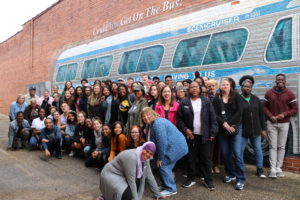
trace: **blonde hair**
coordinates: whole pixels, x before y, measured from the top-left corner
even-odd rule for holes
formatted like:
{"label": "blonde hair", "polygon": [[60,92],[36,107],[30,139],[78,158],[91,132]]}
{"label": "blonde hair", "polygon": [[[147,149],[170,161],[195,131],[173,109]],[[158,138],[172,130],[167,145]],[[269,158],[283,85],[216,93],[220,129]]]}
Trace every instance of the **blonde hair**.
{"label": "blonde hair", "polygon": [[142,109],[141,114],[141,118],[140,116],[141,122],[141,124],[145,125],[144,124],[144,123],[142,119],[142,117],[144,114],[149,115],[150,115],[153,120],[153,121],[159,117],[161,116],[153,110],[153,109],[149,107],[146,107]]}
{"label": "blonde hair", "polygon": [[217,80],[213,79],[211,79],[207,81],[207,85],[216,85],[214,86],[218,87],[218,83]]}
{"label": "blonde hair", "polygon": [[[16,103],[18,103],[19,99],[23,98],[25,101],[25,96],[22,94],[18,94],[17,96]],[[23,104],[25,102],[24,100]]]}

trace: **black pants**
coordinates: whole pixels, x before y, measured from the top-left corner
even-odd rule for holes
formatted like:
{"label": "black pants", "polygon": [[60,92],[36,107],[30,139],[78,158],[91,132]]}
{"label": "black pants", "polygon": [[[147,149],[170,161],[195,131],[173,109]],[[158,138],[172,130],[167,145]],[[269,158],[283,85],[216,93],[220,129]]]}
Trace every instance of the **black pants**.
{"label": "black pants", "polygon": [[[187,178],[191,180],[194,180],[196,175],[199,170],[200,174],[205,178],[205,181],[212,181],[212,177],[211,166],[212,168],[210,153],[210,142],[209,140],[206,144],[202,144],[202,136],[194,135],[194,140],[187,140],[188,145],[189,149],[189,152],[187,156]],[[196,161],[198,160],[199,162]]]}
{"label": "black pants", "polygon": [[130,188],[129,185],[123,193],[121,200],[131,200],[132,198],[132,193]]}

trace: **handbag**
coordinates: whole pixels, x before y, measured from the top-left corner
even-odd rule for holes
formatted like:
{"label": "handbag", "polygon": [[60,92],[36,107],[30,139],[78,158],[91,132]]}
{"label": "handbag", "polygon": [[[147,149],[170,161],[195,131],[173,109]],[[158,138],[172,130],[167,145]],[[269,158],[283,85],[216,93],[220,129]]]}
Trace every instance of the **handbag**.
{"label": "handbag", "polygon": [[[221,114],[223,121],[227,122],[227,117],[225,109],[225,106],[223,101],[221,97],[220,96],[221,106]],[[224,132],[225,132],[226,136],[235,136],[237,134],[237,130],[235,125],[233,125],[231,126],[235,128],[235,131],[234,132],[230,132],[227,130],[223,128]]]}

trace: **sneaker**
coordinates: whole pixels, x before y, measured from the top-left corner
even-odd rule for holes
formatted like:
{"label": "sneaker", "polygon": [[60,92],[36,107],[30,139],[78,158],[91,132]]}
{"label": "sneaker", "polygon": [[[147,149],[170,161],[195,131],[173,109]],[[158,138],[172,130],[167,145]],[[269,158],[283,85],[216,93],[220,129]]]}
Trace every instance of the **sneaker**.
{"label": "sneaker", "polygon": [[75,154],[74,150],[73,152],[72,150],[69,154],[70,157],[73,157]]}
{"label": "sneaker", "polygon": [[271,169],[269,176],[271,178],[275,178],[273,179],[277,178],[276,171],[275,169]]}
{"label": "sneaker", "polygon": [[57,154],[57,159],[62,159],[62,154],[60,153]]}
{"label": "sneaker", "polygon": [[243,190],[244,186],[244,183],[238,182],[237,183],[235,186],[235,189],[238,190]]}
{"label": "sneaker", "polygon": [[226,176],[225,176],[223,180],[224,181],[222,182],[229,183],[236,180],[236,177]]}
{"label": "sneaker", "polygon": [[213,191],[215,190],[215,187],[212,181],[205,181],[206,187],[207,185],[208,190]]}
{"label": "sneaker", "polygon": [[196,184],[196,182],[189,179],[187,179],[183,185],[182,186],[182,187],[187,188],[188,188]]}
{"label": "sneaker", "polygon": [[205,179],[205,178],[201,176],[198,178],[202,181],[206,180]]}
{"label": "sneaker", "polygon": [[279,177],[284,177],[285,176],[281,168],[276,168],[276,176]]}
{"label": "sneaker", "polygon": [[187,174],[185,174],[181,175],[185,178],[187,178]]}
{"label": "sneaker", "polygon": [[164,190],[160,192],[160,197],[164,198],[169,197],[173,195],[177,194],[177,191],[174,192],[166,190]]}
{"label": "sneaker", "polygon": [[257,175],[258,177],[263,179],[266,178],[266,177],[263,171],[263,168],[257,168]]}

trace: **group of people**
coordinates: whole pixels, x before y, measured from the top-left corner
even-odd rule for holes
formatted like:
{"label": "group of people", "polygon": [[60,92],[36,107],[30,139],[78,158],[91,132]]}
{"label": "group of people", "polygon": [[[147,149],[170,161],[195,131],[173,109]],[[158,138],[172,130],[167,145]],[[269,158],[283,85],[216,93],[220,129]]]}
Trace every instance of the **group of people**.
{"label": "group of people", "polygon": [[[225,172],[223,181],[227,183],[235,181],[235,189],[243,190],[246,179],[244,165],[244,150],[249,140],[252,144],[256,155],[257,174],[261,179],[266,177],[263,170],[263,158],[261,142],[262,138],[268,137],[270,148],[270,163],[271,167],[269,178],[283,177],[282,167],[290,119],[298,110],[298,104],[294,93],[286,87],[286,77],[283,73],[276,75],[275,86],[267,91],[262,102],[252,91],[255,81],[252,76],[246,75],[239,80],[241,91],[237,90],[235,81],[231,78],[222,78],[219,83],[207,77],[201,77],[197,71],[194,80],[189,79],[173,83],[172,76],[166,76],[164,82],[155,77],[151,80],[148,75],[143,75],[141,81],[134,81],[131,77],[126,80],[120,79],[116,82],[110,80],[102,81],[96,80],[91,86],[85,78],[75,89],[71,81],[67,81],[61,94],[57,86],[53,86],[51,95],[46,89],[41,97],[36,96],[36,87],[30,87],[28,95],[18,95],[17,100],[10,105],[10,118],[8,150],[24,148],[44,150],[45,159],[54,156],[61,160],[63,150],[70,156],[85,156],[85,167],[95,167],[102,170],[100,177],[101,198],[108,199],[141,199],[144,189],[145,181],[149,183],[153,192],[157,198],[175,195],[177,190],[174,178],[174,168],[182,167],[187,180],[181,186],[188,187],[194,186],[196,176],[201,177],[209,190],[215,190],[213,178],[213,173],[220,173],[220,164],[222,159]],[[162,186],[158,187],[152,172],[158,172]]]}

